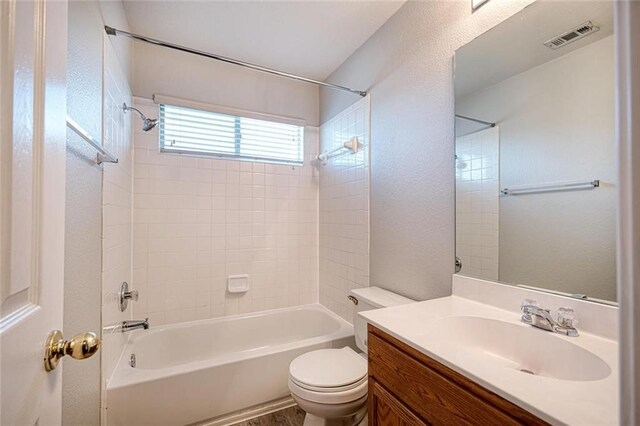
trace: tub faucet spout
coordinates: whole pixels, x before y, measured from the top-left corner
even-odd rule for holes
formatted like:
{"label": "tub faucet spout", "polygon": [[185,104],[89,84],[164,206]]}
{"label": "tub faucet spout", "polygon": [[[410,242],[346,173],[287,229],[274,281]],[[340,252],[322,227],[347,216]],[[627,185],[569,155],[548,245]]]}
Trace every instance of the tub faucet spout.
{"label": "tub faucet spout", "polygon": [[142,329],[147,330],[149,327],[149,321],[147,317],[145,320],[137,320],[123,321],[121,326],[121,330],[123,333],[129,331],[135,330],[138,329]]}

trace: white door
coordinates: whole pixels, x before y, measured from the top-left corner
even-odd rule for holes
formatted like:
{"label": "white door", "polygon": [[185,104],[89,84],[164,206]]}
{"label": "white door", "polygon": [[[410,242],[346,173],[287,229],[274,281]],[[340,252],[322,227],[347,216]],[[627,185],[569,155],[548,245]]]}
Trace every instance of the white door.
{"label": "white door", "polygon": [[51,329],[62,329],[63,313],[65,151],[67,0],[0,0],[0,303],[0,374],[1,388],[0,425],[60,424],[61,418],[61,368],[46,373],[43,363],[44,343]]}

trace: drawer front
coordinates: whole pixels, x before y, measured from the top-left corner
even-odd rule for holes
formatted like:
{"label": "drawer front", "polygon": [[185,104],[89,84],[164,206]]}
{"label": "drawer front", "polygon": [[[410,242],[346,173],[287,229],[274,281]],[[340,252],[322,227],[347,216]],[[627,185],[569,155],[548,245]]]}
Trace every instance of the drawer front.
{"label": "drawer front", "polygon": [[384,389],[384,388],[372,378],[369,383],[369,426],[426,426],[428,425],[415,415],[391,394]]}
{"label": "drawer front", "polygon": [[369,375],[383,386],[391,391],[397,398],[429,424],[440,425],[476,425],[481,424],[498,425],[513,425],[522,424],[502,411],[496,408],[417,360],[376,335],[369,332],[368,340]]}

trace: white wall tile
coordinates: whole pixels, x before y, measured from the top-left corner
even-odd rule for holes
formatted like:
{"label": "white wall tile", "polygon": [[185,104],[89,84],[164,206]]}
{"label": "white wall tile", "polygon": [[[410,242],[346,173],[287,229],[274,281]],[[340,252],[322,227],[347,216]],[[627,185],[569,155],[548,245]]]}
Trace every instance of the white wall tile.
{"label": "white wall tile", "polygon": [[499,131],[497,127],[456,138],[456,255],[462,263],[462,274],[494,281],[498,281],[499,248]]}
{"label": "white wall tile", "polygon": [[326,165],[320,165],[319,245],[320,249],[320,302],[325,306],[351,322],[353,313],[352,304],[346,297],[351,289],[369,286],[369,107],[369,97],[365,97],[320,127],[320,139],[321,153],[334,150],[356,135],[364,148],[354,155],[345,149],[331,156]]}
{"label": "white wall tile", "polygon": [[[133,145],[131,130],[132,120],[131,114],[124,114],[121,108],[123,101],[131,105],[131,91],[110,42],[105,38],[104,51],[103,123],[103,145],[119,159],[118,163],[103,163],[103,205],[102,308],[103,339],[102,350],[102,368],[104,380],[109,380],[121,354],[128,335],[118,332],[114,332],[109,327],[131,318],[131,309],[120,313],[117,296],[121,283],[125,281],[132,283],[132,258],[141,258],[149,247],[142,241],[138,241],[132,248],[132,237]],[[140,282],[142,293],[146,292],[147,276],[139,271],[136,275]],[[141,228],[138,235],[144,235],[148,229]],[[144,200],[149,204],[153,200]]]}
{"label": "white wall tile", "polygon": [[[158,129],[147,132],[135,130],[134,204],[134,288],[146,293],[146,303],[134,304],[134,316],[139,317],[149,316],[152,325],[180,322],[318,302],[318,176],[311,161],[318,153],[318,128],[306,127],[305,132],[305,165],[300,167],[207,158],[187,157],[158,153]],[[226,277],[233,274],[250,274],[251,291],[243,295],[228,294],[226,290]],[[158,115],[157,106],[147,99],[135,99],[136,107],[152,118]]]}

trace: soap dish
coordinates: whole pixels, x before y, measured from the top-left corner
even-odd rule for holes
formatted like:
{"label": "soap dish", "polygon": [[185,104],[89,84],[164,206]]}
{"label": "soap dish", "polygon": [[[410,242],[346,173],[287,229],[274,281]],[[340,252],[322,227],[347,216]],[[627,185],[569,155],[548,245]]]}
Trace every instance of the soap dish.
{"label": "soap dish", "polygon": [[227,288],[229,293],[246,293],[249,289],[249,275],[246,274],[242,275],[236,275],[228,276],[227,283],[228,284]]}

